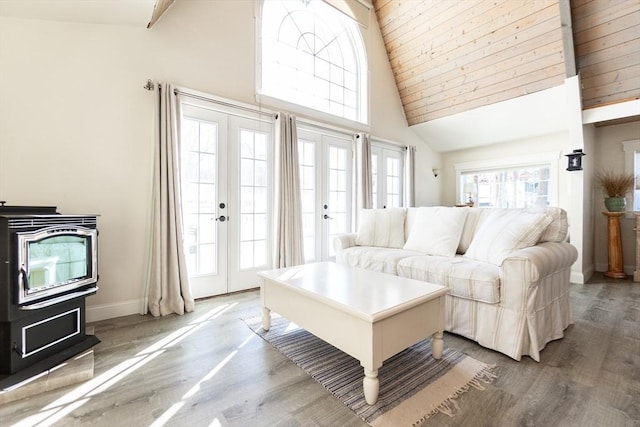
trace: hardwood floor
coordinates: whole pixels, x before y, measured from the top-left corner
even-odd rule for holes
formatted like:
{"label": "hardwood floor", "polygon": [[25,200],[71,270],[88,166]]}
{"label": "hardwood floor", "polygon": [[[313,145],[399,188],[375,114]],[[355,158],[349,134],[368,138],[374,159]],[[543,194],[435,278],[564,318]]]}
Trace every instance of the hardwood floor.
{"label": "hardwood floor", "polygon": [[[366,426],[361,420],[295,365],[250,331],[241,319],[259,315],[259,293],[252,291],[199,301],[193,314],[160,318],[135,315],[93,323],[95,333],[102,341],[95,349],[95,378],[89,382],[49,392],[0,406],[0,425],[41,426],[49,425],[70,426]],[[564,338],[547,344],[538,363],[527,357],[518,362],[461,337],[445,334],[445,345],[455,348],[483,362],[495,364],[498,378],[483,391],[473,389],[458,399],[460,408],[453,419],[441,413],[424,422],[424,426],[640,426],[640,284],[629,281],[609,280],[599,274],[587,285],[571,285],[575,323],[566,330]]]}

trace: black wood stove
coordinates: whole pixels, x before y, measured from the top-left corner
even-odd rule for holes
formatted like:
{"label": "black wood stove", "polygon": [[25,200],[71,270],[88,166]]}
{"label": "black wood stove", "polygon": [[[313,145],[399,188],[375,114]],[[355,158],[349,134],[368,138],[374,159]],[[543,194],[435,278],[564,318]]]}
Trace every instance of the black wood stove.
{"label": "black wood stove", "polygon": [[97,292],[98,273],[97,268],[97,215],[60,215],[54,207],[6,206],[0,201],[0,388],[5,388],[56,366],[62,362],[92,347],[100,342],[94,335],[86,335],[85,298]]}

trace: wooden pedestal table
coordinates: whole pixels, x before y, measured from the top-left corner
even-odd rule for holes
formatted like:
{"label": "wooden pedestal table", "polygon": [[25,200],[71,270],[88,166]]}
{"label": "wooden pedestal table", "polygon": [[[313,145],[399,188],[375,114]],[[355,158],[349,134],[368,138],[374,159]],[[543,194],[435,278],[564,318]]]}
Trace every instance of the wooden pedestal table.
{"label": "wooden pedestal table", "polygon": [[620,224],[620,217],[624,216],[626,212],[601,212],[607,217],[608,223],[608,243],[607,247],[608,255],[608,270],[603,274],[609,278],[624,279],[628,276],[624,273],[623,266],[623,257]]}
{"label": "wooden pedestal table", "polygon": [[263,311],[263,330],[270,330],[270,311],[275,311],[328,343],[359,360],[364,369],[363,389],[366,402],[371,405],[377,401],[379,390],[378,370],[386,359],[429,336],[433,336],[432,351],[434,358],[440,359],[443,349],[443,333],[445,320],[444,300],[449,288],[435,284],[351,267],[330,262],[316,263],[257,273],[262,278],[261,295]]}
{"label": "wooden pedestal table", "polygon": [[635,214],[636,225],[634,229],[636,232],[636,264],[633,277],[634,282],[640,282],[640,214]]}

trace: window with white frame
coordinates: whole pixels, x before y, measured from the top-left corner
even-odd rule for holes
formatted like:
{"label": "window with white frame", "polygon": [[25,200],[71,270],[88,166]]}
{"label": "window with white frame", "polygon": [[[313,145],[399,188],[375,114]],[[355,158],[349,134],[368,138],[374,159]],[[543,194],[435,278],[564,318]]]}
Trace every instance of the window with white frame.
{"label": "window with white frame", "polygon": [[403,206],[404,147],[372,141],[371,146],[373,201],[373,208],[390,208]]}
{"label": "window with white frame", "polygon": [[292,1],[264,0],[262,7],[259,87],[262,94],[353,121],[367,123],[367,70],[365,48],[357,23],[323,1],[319,0]]}
{"label": "window with white frame", "polygon": [[463,204],[472,204],[479,207],[527,208],[552,206],[557,205],[557,153],[541,154],[529,162],[523,164],[521,160],[509,159],[479,162],[470,162],[456,165],[458,187],[458,201]]}
{"label": "window with white frame", "polygon": [[622,143],[625,154],[625,172],[635,176],[635,183],[631,194],[632,200],[630,200],[628,206],[630,206],[632,211],[636,212],[640,212],[640,140],[630,140]]}

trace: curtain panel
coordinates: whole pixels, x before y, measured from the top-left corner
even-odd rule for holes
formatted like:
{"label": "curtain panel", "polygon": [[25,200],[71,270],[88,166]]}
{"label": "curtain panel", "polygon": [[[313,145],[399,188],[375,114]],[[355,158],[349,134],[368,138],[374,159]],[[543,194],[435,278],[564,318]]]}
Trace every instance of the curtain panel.
{"label": "curtain panel", "polygon": [[404,181],[404,200],[403,207],[415,207],[415,158],[416,146],[407,146],[405,154]]}
{"label": "curtain panel", "polygon": [[274,268],[280,268],[303,264],[305,263],[304,252],[301,195],[301,186],[299,173],[298,141],[297,134],[296,119],[294,115],[282,112],[277,114],[275,122],[275,177],[274,234]]}
{"label": "curtain panel", "polygon": [[167,84],[158,84],[157,114],[158,124],[156,135],[154,160],[151,245],[150,257],[145,299],[150,313],[154,316],[162,316],[173,313],[183,314],[194,310],[194,299],[191,294],[186,265],[183,243],[179,165],[179,103],[173,87]]}
{"label": "curtain panel", "polygon": [[356,133],[353,141],[355,154],[353,162],[354,164],[353,170],[355,186],[353,201],[354,211],[352,217],[355,230],[358,225],[359,214],[362,209],[370,209],[374,207],[373,194],[371,148],[370,135],[365,133]]}

